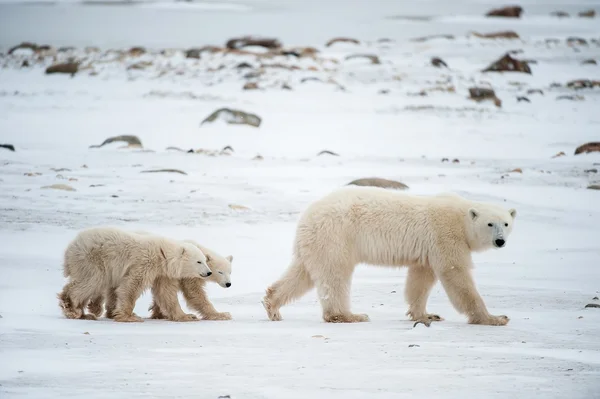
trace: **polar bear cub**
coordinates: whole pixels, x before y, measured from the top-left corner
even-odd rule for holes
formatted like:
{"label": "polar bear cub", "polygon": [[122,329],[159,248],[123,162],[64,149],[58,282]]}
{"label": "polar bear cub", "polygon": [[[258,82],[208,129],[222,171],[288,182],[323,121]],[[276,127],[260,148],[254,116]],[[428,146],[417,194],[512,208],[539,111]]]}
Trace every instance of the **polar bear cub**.
{"label": "polar bear cub", "polygon": [[263,304],[270,320],[281,320],[279,309],[316,286],[323,313],[323,319],[328,322],[362,322],[370,320],[366,314],[353,314],[350,309],[350,295],[351,281],[356,265],[360,263],[397,267],[409,266],[404,296],[409,306],[407,314],[411,319],[428,325],[433,320],[440,321],[441,317],[427,312],[426,305],[429,294],[436,281],[440,281],[454,307],[468,318],[469,324],[506,325],[509,317],[490,315],[476,288],[472,275],[472,252],[504,247],[512,230],[516,214],[514,209],[507,210],[493,204],[471,201],[454,194],[425,197],[371,187],[349,187],[337,190],[311,204],[302,215],[297,226],[292,262],[281,278],[267,289]]}
{"label": "polar bear cub", "polygon": [[212,273],[207,264],[205,254],[194,245],[151,234],[142,235],[110,227],[89,228],[79,233],[68,246],[64,255],[64,276],[70,279],[58,295],[60,307],[67,318],[96,319],[93,314],[85,314],[84,310],[89,301],[98,303],[108,292],[113,291],[115,295],[108,298],[114,302],[111,306],[114,310],[113,319],[122,322],[139,322],[144,321],[133,313],[135,302],[145,289],[150,287],[158,277],[164,276],[173,278],[196,277],[209,277]]}

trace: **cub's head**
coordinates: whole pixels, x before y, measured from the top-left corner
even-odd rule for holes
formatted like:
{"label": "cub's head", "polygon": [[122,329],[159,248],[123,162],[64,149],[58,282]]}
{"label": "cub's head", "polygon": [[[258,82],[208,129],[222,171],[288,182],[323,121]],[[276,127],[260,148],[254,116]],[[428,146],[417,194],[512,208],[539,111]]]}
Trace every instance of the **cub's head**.
{"label": "cub's head", "polygon": [[207,263],[207,259],[204,253],[196,246],[183,241],[180,256],[180,260],[184,266],[182,269],[182,277],[198,277],[207,278],[213,274]]}
{"label": "cub's head", "polygon": [[216,283],[224,288],[228,288],[232,285],[231,280],[232,261],[234,257],[230,256],[224,257],[214,251],[200,245],[192,240],[186,240],[184,241],[198,248],[206,255],[207,263],[212,272],[211,276],[208,280]]}
{"label": "cub's head", "polygon": [[502,208],[487,204],[469,209],[467,213],[467,230],[469,233],[469,243],[473,251],[480,251],[492,248],[501,248],[505,246],[508,238],[511,233],[515,218],[517,213],[515,209],[506,210]]}

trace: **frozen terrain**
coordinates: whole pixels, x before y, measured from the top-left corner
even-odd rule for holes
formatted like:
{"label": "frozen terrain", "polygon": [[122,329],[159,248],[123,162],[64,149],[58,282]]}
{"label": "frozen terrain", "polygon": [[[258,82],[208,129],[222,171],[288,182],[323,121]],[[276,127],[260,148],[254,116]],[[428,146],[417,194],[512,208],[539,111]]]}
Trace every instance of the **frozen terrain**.
{"label": "frozen terrain", "polygon": [[[526,13],[519,19],[485,19],[485,11],[504,5],[489,1],[348,1],[250,0],[201,2],[27,2],[0,1],[0,144],[14,144],[16,152],[0,148],[0,398],[126,398],[130,397],[268,399],[343,398],[600,398],[600,309],[584,307],[600,300],[600,191],[586,188],[600,182],[600,152],[574,155],[575,147],[600,139],[600,86],[575,90],[569,81],[600,78],[600,18],[577,18],[577,12],[600,8],[600,1],[552,2],[521,1]],[[353,311],[370,314],[370,323],[343,325],[324,324],[315,291],[282,309],[283,322],[269,322],[260,302],[266,289],[288,266],[297,218],[310,202],[355,179],[374,176],[402,181],[417,195],[448,191],[518,209],[518,217],[506,248],[475,255],[477,286],[491,313],[510,316],[506,327],[473,326],[452,308],[440,284],[434,288],[427,308],[447,319],[428,328],[408,321],[403,295],[406,270],[359,266],[353,282]],[[231,289],[209,286],[209,295],[217,310],[230,312],[235,320],[183,323],[149,320],[138,324],[63,319],[56,298],[64,283],[61,260],[66,245],[78,230],[99,224],[144,229],[178,238],[192,238],[224,255],[234,255]],[[200,60],[185,58],[184,49],[209,45],[223,46],[226,40],[246,33],[277,37],[285,47],[310,46],[320,50],[315,57],[278,56],[270,58],[249,54],[202,53]],[[200,122],[221,106],[260,115],[261,127]],[[531,60],[532,74],[480,72],[510,50],[518,60]],[[76,76],[43,74],[46,66],[71,58],[83,61]],[[23,41],[76,48],[38,53],[23,48],[8,56],[9,48]],[[471,87],[493,88],[502,105],[468,99]],[[122,148],[123,142],[89,149],[117,135],[137,135],[144,148]],[[521,39],[481,39],[469,34],[514,30]],[[137,301],[136,314],[148,316],[149,292]],[[355,38],[361,43],[324,44],[337,35]],[[378,65],[364,58],[346,60],[350,54],[378,55]],[[187,173],[140,173],[167,167]],[[431,66],[431,57],[441,57],[449,68]],[[131,46],[145,46],[145,54],[131,56]],[[568,11],[570,19],[549,16],[555,10]],[[63,183],[75,191],[42,188]],[[413,39],[447,33],[454,38]],[[251,82],[260,89],[241,90]],[[338,154],[317,156],[324,149]]]}

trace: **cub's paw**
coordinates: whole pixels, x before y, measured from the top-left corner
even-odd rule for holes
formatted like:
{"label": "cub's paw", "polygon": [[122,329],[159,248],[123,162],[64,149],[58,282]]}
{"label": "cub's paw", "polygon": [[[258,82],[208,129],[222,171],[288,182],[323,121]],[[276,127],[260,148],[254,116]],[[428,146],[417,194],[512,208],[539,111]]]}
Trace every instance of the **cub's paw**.
{"label": "cub's paw", "polygon": [[184,314],[180,316],[175,318],[174,317],[172,321],[179,322],[184,322],[197,321],[199,320],[197,316],[193,314]]}
{"label": "cub's paw", "polygon": [[228,312],[219,312],[217,313],[205,315],[202,318],[202,320],[232,320],[232,315]]}
{"label": "cub's paw", "polygon": [[324,315],[323,317],[324,321],[331,323],[349,323],[366,322],[370,321],[368,314],[335,314],[333,315]]}
{"label": "cub's paw", "polygon": [[471,320],[469,323],[471,324],[475,324],[495,326],[502,326],[506,325],[509,321],[510,320],[506,315],[502,315],[498,316],[488,315],[488,316],[478,319]]}
{"label": "cub's paw", "polygon": [[128,315],[124,315],[116,314],[113,319],[117,322],[143,322],[144,320],[140,317],[134,314]]}

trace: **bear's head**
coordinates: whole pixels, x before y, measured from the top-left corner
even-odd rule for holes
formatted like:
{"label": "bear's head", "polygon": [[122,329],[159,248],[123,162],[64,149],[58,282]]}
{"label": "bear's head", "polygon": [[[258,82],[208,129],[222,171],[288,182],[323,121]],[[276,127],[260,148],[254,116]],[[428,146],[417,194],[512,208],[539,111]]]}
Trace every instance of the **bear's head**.
{"label": "bear's head", "polygon": [[207,263],[207,256],[196,246],[186,242],[182,242],[181,245],[181,250],[179,254],[179,261],[182,265],[181,272],[181,277],[196,277],[207,278],[213,274]]}
{"label": "bear's head", "polygon": [[486,204],[479,206],[470,208],[467,213],[467,229],[469,232],[469,245],[473,251],[482,251],[491,248],[501,248],[505,246],[508,238],[511,233],[515,218],[517,213],[515,209],[506,210],[502,208]]}
{"label": "bear's head", "polygon": [[225,288],[229,288],[231,285],[231,274],[233,257],[231,256],[224,257],[214,251],[200,245],[192,240],[185,240],[185,242],[189,243],[198,248],[206,255],[207,263],[212,272],[212,276],[208,280],[216,283]]}

